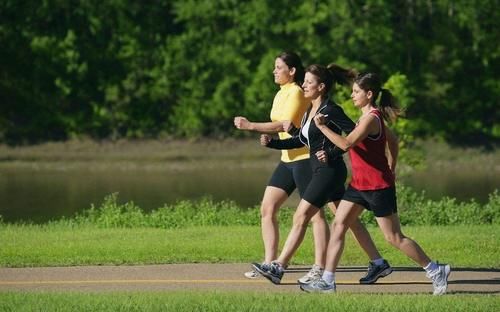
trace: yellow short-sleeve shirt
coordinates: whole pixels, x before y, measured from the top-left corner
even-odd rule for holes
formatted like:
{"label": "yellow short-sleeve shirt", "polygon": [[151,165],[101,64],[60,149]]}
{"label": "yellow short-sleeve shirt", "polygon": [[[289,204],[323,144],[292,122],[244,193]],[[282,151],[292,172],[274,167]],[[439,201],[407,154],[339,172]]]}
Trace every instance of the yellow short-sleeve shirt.
{"label": "yellow short-sleeve shirt", "polygon": [[[302,117],[307,110],[310,104],[304,97],[303,90],[295,83],[288,83],[288,84],[281,86],[274,99],[270,117],[272,121],[280,121],[291,120],[295,127],[299,128]],[[309,151],[307,147],[288,150],[282,150],[282,155],[281,160],[284,162],[290,162],[309,158]],[[292,137],[286,132],[280,132],[279,135],[280,139],[286,139]]]}

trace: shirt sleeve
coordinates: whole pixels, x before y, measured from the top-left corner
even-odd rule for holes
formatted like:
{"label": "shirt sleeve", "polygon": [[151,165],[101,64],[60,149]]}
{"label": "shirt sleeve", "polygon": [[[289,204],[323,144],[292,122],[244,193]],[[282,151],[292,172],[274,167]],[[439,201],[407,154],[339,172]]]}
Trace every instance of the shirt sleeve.
{"label": "shirt sleeve", "polygon": [[327,122],[331,122],[341,131],[347,134],[348,134],[353,131],[355,127],[355,123],[346,115],[343,109],[339,106],[335,104],[336,105],[332,105],[332,109],[327,118]]}
{"label": "shirt sleeve", "polygon": [[274,139],[271,140],[266,146],[266,147],[275,149],[284,150],[299,148],[304,146],[304,143],[301,142],[298,136],[296,136],[291,138],[282,140]]}
{"label": "shirt sleeve", "polygon": [[291,120],[296,128],[300,128],[301,121],[302,117],[308,108],[306,103],[307,103],[302,91],[298,88],[291,91],[287,99],[286,105],[287,109],[283,114],[283,120]]}

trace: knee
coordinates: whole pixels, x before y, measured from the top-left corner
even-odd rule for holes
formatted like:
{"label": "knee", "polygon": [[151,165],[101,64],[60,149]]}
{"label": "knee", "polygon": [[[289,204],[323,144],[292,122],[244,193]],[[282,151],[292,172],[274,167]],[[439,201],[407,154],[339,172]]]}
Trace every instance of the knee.
{"label": "knee", "polygon": [[293,226],[296,227],[306,227],[308,224],[310,220],[305,214],[296,212],[293,217]]}
{"label": "knee", "polygon": [[342,222],[336,221],[335,218],[331,225],[332,229],[332,236],[335,236],[341,238],[345,236],[345,234],[349,228],[349,225],[344,222]]}
{"label": "knee", "polygon": [[277,214],[279,207],[279,206],[274,203],[263,203],[261,207],[261,219],[264,220],[276,220],[277,218]]}
{"label": "knee", "polygon": [[393,246],[397,248],[400,246],[403,239],[403,238],[400,234],[396,233],[391,233],[389,234],[385,234],[384,236],[386,241]]}

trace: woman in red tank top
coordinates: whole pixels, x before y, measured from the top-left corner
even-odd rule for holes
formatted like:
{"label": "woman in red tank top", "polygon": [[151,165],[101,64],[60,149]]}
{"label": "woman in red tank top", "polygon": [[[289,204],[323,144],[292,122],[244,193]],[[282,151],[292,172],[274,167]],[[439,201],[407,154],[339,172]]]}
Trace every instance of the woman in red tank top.
{"label": "woman in red tank top", "polygon": [[416,242],[402,233],[397,209],[394,176],[398,152],[398,144],[396,138],[389,129],[385,127],[384,120],[393,121],[401,114],[390,91],[382,88],[381,80],[374,73],[360,74],[355,80],[351,96],[355,106],[361,110],[362,114],[355,128],[346,138],[335,133],[325,126],[325,120],[321,115],[315,116],[315,123],[328,139],[341,149],[350,153],[352,167],[352,180],[338,208],[331,229],[331,237],[329,242],[326,266],[322,278],[309,285],[301,285],[302,289],[308,292],[332,292],[336,290],[334,274],[343,251],[345,236],[350,224],[366,209],[371,210],[374,214],[378,224],[388,242],[424,268],[428,277],[433,281],[434,295],[440,295],[445,293],[447,289],[447,282],[450,271],[450,265],[439,265],[430,259]]}

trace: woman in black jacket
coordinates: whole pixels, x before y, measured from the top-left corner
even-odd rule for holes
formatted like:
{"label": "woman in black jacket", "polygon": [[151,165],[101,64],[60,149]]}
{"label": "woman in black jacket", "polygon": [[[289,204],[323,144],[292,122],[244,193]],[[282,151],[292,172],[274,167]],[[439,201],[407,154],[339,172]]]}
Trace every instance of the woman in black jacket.
{"label": "woman in black jacket", "polygon": [[[350,84],[355,77],[355,72],[333,64],[327,67],[319,65],[312,65],[307,68],[303,85],[304,96],[311,100],[312,105],[303,117],[300,129],[293,129],[294,137],[283,140],[276,140],[265,134],[261,136],[261,144],[268,147],[278,149],[292,149],[308,145],[310,152],[310,161],[313,174],[312,179],[305,191],[293,218],[293,224],[280,256],[268,266],[263,267],[258,263],[254,263],[253,267],[260,273],[274,283],[279,284],[284,273],[284,269],[303,240],[310,219],[327,203],[332,203],[330,206],[334,212],[344,193],[347,170],[342,156],[343,151],[332,143],[317,127],[313,120],[315,115],[321,113],[326,119],[327,126],[337,134],[349,133],[354,129],[355,125],[351,119],[346,115],[341,107],[332,101],[328,94],[335,83],[344,84]],[[351,228],[361,246],[371,259],[370,265],[367,275],[360,280],[361,283],[373,283],[380,277],[386,276],[392,272],[392,268],[380,255],[366,229],[358,219]],[[324,263],[316,263],[320,268],[324,268]],[[319,161],[318,156],[322,159],[326,157],[326,161]]]}

